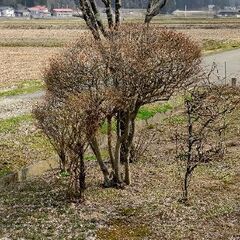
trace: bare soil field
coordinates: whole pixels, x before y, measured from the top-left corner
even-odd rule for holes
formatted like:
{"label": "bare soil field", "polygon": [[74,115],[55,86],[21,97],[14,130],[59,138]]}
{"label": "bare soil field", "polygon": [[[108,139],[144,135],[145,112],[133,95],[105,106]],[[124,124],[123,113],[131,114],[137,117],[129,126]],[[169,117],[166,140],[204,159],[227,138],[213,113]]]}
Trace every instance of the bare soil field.
{"label": "bare soil field", "polygon": [[27,80],[37,79],[41,78],[41,72],[44,67],[47,63],[47,59],[60,50],[57,48],[45,48],[39,47],[35,48],[31,47],[5,47],[0,49],[0,73],[1,71],[0,80],[0,85],[10,85],[16,82]]}
{"label": "bare soil field", "polygon": [[[88,34],[83,30],[70,29],[66,30],[60,29],[56,30],[42,29],[1,29],[0,42],[0,63],[1,61],[0,69],[1,73],[0,80],[0,85],[7,84],[11,85],[11,83],[27,80],[36,79],[40,79],[42,70],[51,56],[59,52],[59,47],[69,42],[73,42],[81,36],[81,34]],[[195,40],[202,44],[206,41],[212,40],[217,41],[236,42],[240,42],[240,31],[237,29],[188,29],[184,30],[178,30],[191,36]]]}
{"label": "bare soil field", "polygon": [[85,30],[67,29],[66,30],[60,29],[56,30],[50,29],[1,29],[0,40],[0,47],[31,47],[29,46],[36,47],[55,47],[62,46],[67,43],[72,42],[81,37],[82,34],[87,34],[89,33]]}

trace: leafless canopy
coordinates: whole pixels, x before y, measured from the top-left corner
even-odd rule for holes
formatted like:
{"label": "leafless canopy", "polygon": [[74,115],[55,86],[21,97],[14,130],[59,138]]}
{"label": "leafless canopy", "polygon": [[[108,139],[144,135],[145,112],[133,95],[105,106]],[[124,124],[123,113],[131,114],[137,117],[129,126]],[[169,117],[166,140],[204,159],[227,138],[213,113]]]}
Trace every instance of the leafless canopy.
{"label": "leafless canopy", "polygon": [[196,86],[187,92],[185,99],[185,109],[183,113],[186,121],[183,126],[177,128],[175,133],[176,149],[178,163],[183,165],[184,169],[182,190],[183,188],[183,195],[181,201],[186,202],[188,198],[188,190],[191,177],[195,168],[202,164],[206,164],[215,160],[223,160],[225,144],[224,145],[225,135],[228,125],[226,119],[231,112],[236,109],[239,104],[239,95],[238,90],[227,86],[221,86],[208,83],[202,86]]}
{"label": "leafless canopy", "polygon": [[[138,111],[141,106],[158,101],[164,101],[169,99],[174,92],[187,88],[198,80],[199,73],[200,71],[201,55],[200,50],[196,44],[183,34],[165,30],[161,30],[150,27],[146,30],[138,26],[132,26],[130,27],[123,27],[116,34],[112,35],[112,40],[102,40],[101,44],[90,37],[83,38],[72,47],[57,57],[52,59],[49,67],[44,74],[44,78],[47,87],[47,91],[57,98],[61,102],[68,101],[69,96],[74,96],[74,103],[70,107],[74,112],[76,106],[81,106],[85,100],[82,96],[89,96],[85,109],[85,115],[84,120],[87,126],[91,126],[92,131],[87,131],[88,135],[88,141],[103,173],[105,185],[113,183],[119,185],[123,182],[130,184],[129,166],[130,158],[130,151],[134,137],[135,127],[135,122]],[[104,163],[100,149],[97,134],[100,127],[103,122],[107,122],[108,132],[108,149],[111,165],[110,170]],[[121,161],[125,166],[125,179],[122,179],[122,174],[120,165]],[[116,133],[112,129],[112,123],[116,121]]]}

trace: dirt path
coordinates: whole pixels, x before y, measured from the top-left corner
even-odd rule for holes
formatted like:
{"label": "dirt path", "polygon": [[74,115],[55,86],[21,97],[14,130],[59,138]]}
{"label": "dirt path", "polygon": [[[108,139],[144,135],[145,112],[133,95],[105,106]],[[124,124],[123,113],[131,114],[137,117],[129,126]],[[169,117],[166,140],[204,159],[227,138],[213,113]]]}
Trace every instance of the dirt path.
{"label": "dirt path", "polygon": [[[44,95],[43,90],[38,92],[29,94],[0,98],[0,119],[5,119],[17,116],[31,112],[33,106],[40,100],[41,100]],[[209,68],[212,66],[214,61],[217,65],[219,70],[219,74],[224,78],[224,66],[226,61],[227,67],[227,75],[229,82],[231,77],[236,77],[240,80],[240,49],[235,50],[219,53],[204,57],[203,64]]]}

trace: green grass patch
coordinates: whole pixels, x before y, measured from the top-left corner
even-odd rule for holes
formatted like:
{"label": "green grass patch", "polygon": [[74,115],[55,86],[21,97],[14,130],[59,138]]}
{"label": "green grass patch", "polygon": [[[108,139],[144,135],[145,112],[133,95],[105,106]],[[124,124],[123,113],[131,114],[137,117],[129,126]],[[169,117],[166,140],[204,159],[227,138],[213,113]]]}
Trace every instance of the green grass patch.
{"label": "green grass patch", "polygon": [[178,115],[180,116],[172,116],[165,119],[164,121],[169,124],[174,125],[180,125],[186,123],[187,121],[186,117],[184,116]]}
{"label": "green grass patch", "polygon": [[22,122],[31,122],[33,119],[31,114],[25,114],[27,115],[16,116],[18,117],[13,117],[8,119],[0,120],[0,133],[6,133],[13,132],[19,127]]}
{"label": "green grass patch", "polygon": [[158,113],[165,113],[173,109],[173,106],[169,103],[165,103],[163,104],[157,105],[150,107],[152,106],[145,106],[141,107],[138,113],[137,118],[138,119],[147,121],[145,120],[147,120],[153,117]]}
{"label": "green grass patch", "polygon": [[[100,133],[106,135],[107,133],[108,124],[106,120],[105,122],[103,122],[100,128]],[[117,124],[116,120],[113,120],[112,123],[112,131],[114,131],[115,132],[117,128]]]}
{"label": "green grass patch", "polygon": [[[84,159],[87,161],[92,161],[96,160],[96,156],[93,154],[85,154]],[[101,153],[101,155],[104,160],[110,157],[109,156],[109,155],[107,150],[102,150]]]}
{"label": "green grass patch", "polygon": [[0,177],[2,177],[10,173],[11,173],[11,168],[10,170],[9,166],[7,166],[0,169]]}
{"label": "green grass patch", "polygon": [[28,143],[30,148],[34,150],[40,150],[42,149],[45,153],[49,153],[50,154],[54,153],[54,151],[53,147],[50,142],[46,135],[41,132],[42,131],[38,131],[33,134],[28,135],[23,139],[22,140],[23,142]]}
{"label": "green grass patch", "polygon": [[62,47],[66,45],[66,43],[62,41],[47,39],[38,40],[32,39],[33,40],[29,39],[25,40],[21,39],[17,40],[9,41],[0,41],[0,47],[50,47],[48,48],[57,47]]}
{"label": "green grass patch", "polygon": [[33,93],[41,90],[44,89],[44,83],[40,80],[29,80],[21,83],[10,89],[0,89],[0,97],[13,96],[17,95]]}

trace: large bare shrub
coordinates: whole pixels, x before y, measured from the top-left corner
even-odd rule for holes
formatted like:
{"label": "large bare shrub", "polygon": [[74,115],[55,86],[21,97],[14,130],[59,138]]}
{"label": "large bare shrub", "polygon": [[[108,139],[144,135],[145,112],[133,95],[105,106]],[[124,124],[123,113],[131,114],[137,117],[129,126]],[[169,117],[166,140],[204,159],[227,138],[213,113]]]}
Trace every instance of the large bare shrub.
{"label": "large bare shrub", "polygon": [[[126,184],[130,184],[130,173],[129,158],[135,130],[135,122],[138,111],[141,106],[158,101],[165,101],[169,99],[174,92],[187,88],[192,84],[197,81],[201,69],[200,65],[201,61],[201,56],[199,47],[185,35],[171,31],[165,30],[159,30],[154,28],[142,29],[136,26],[124,28],[112,35],[112,39],[99,42],[87,37],[82,39],[69,49],[67,49],[60,55],[52,59],[49,67],[46,71],[44,77],[48,92],[59,100],[68,98],[69,95],[77,95],[87,93],[90,98],[91,106],[97,107],[94,111],[91,109],[90,113],[98,113],[99,123],[106,121],[108,125],[108,148],[112,171],[108,169],[102,158],[97,136],[98,131],[92,131],[88,141],[101,167],[106,185],[121,185],[124,180]],[[116,121],[117,130],[114,133],[111,129],[113,120]],[[122,179],[121,160],[124,164],[124,179]],[[112,135],[115,135],[114,139],[116,140],[113,147]],[[79,103],[84,100],[80,98]],[[89,119],[93,117],[89,114]],[[113,176],[112,180],[109,175]]]}

